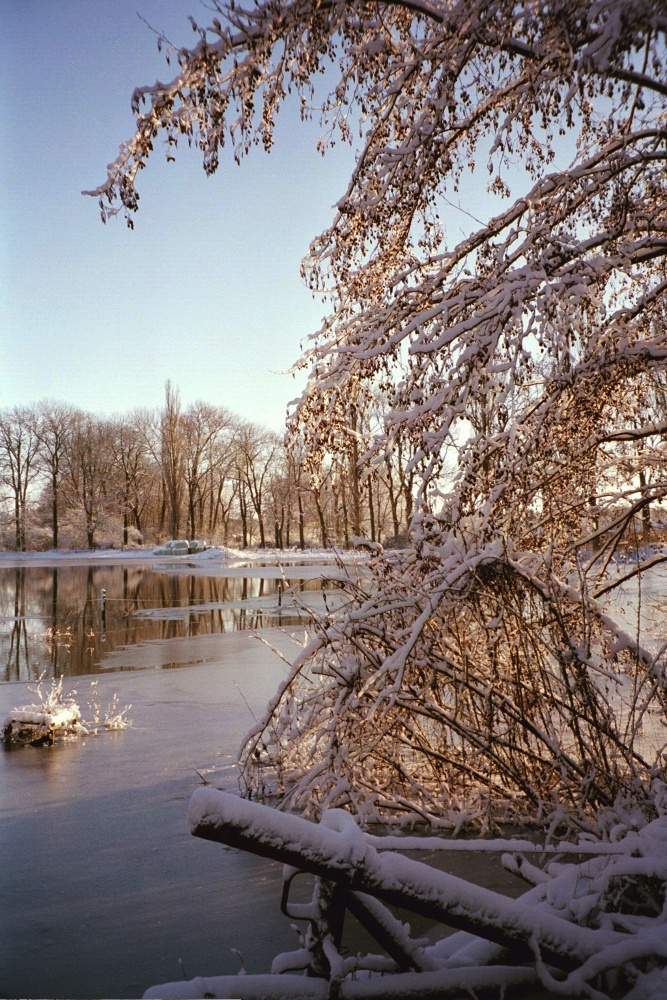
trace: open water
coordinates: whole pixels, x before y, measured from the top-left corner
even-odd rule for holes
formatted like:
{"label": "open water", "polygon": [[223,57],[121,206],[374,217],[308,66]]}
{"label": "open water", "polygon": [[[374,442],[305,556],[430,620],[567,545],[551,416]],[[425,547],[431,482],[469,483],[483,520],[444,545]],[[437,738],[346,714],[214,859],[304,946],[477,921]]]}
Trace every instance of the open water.
{"label": "open water", "polygon": [[34,680],[40,677],[80,676],[112,669],[123,669],[122,657],[113,653],[156,638],[165,641],[275,626],[290,627],[307,618],[308,604],[325,590],[336,588],[335,566],[307,567],[308,576],[299,576],[297,567],[256,568],[253,576],[238,568],[207,576],[185,565],[170,572],[150,564],[133,563],[128,565],[69,565],[0,567],[0,681]]}
{"label": "open water", "polygon": [[[247,972],[268,972],[274,955],[299,946],[290,920],[280,914],[281,865],[191,837],[186,818],[187,800],[202,778],[229,791],[237,788],[236,752],[285,674],[287,665],[246,626],[254,616],[254,628],[289,659],[301,616],[286,611],[288,597],[277,607],[278,583],[259,577],[242,579],[168,574],[132,567],[67,567],[2,571],[2,628],[0,638],[5,683],[0,683],[0,720],[12,707],[32,701],[35,676],[63,676],[64,692],[74,692],[86,718],[94,701],[104,707],[116,694],[121,706],[130,705],[131,728],[49,747],[4,749],[0,754],[0,997],[137,998],[151,985],[199,975],[235,974],[242,954]],[[491,856],[453,855],[451,871],[514,895],[523,888]],[[347,945],[355,950],[366,947],[359,929],[350,924]],[[99,590],[107,591],[106,623],[100,619]],[[311,579],[304,594],[312,602],[322,599]]]}

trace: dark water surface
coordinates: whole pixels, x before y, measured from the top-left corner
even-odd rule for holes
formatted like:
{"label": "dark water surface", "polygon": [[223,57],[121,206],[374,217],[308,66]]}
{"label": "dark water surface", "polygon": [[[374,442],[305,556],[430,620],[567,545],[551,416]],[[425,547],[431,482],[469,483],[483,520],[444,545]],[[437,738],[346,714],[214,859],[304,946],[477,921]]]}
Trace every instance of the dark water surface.
{"label": "dark water surface", "polygon": [[[151,985],[201,975],[236,974],[240,950],[248,972],[269,972],[273,956],[299,946],[290,920],[279,913],[282,866],[191,837],[186,820],[187,801],[202,776],[217,787],[237,789],[236,755],[241,742],[286,674],[286,664],[247,630],[250,618],[259,626],[276,622],[277,580],[170,576],[135,566],[123,567],[3,570],[0,579],[4,683],[0,683],[0,720],[12,708],[34,700],[32,679],[44,671],[63,678],[64,693],[74,692],[83,712],[93,698],[104,706],[117,694],[121,707],[130,704],[131,728],[50,747],[7,749],[0,751],[0,997],[137,998]],[[513,895],[522,888],[491,856],[455,855],[438,865]],[[269,627],[261,633],[289,659],[297,650],[288,630]],[[351,924],[347,942],[354,951],[368,947],[361,933]],[[100,618],[99,591],[105,587],[108,598],[105,629]],[[285,626],[293,620],[283,611]]]}
{"label": "dark water surface", "polygon": [[[252,971],[267,971],[268,956],[294,946],[294,934],[279,913],[281,867],[192,838],[186,822],[188,798],[200,780],[196,770],[221,787],[236,788],[234,759],[242,738],[285,672],[283,663],[246,633],[217,635],[218,661],[177,670],[132,672],[98,677],[98,691],[103,702],[117,692],[123,704],[131,703],[132,728],[49,747],[27,747],[0,752],[0,997],[139,997],[150,984],[182,978],[181,959],[189,978],[200,973],[236,973],[239,963],[229,949],[239,947]],[[31,697],[25,684],[0,684],[0,715]],[[65,682],[66,691],[76,683],[77,697],[84,704],[91,678]],[[289,641],[278,632],[271,637],[288,652]]]}
{"label": "dark water surface", "polygon": [[[301,579],[295,569],[293,579],[230,575],[207,576],[185,572],[167,573],[153,567],[133,564],[128,566],[24,566],[0,569],[0,681],[30,680],[38,677],[81,676],[110,668],[108,657],[117,649],[154,639],[166,640],[279,625],[290,626],[301,620],[292,598],[334,585],[331,580]],[[113,670],[122,666],[115,657]]]}

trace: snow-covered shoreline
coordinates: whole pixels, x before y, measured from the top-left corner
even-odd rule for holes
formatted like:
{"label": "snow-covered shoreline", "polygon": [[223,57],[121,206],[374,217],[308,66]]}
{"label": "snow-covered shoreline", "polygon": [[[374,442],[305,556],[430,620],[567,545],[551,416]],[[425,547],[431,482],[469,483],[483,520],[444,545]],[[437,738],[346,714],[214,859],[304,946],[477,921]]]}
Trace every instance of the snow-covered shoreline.
{"label": "snow-covered shoreline", "polygon": [[343,558],[344,562],[364,560],[364,556],[357,553],[338,553],[329,549],[296,550],[256,549],[241,550],[219,547],[212,547],[201,553],[181,555],[156,555],[153,546],[140,548],[80,550],[55,550],[21,552],[15,551],[0,551],[0,567],[47,566],[63,564],[77,565],[119,564],[128,562],[161,565],[190,565],[228,568],[242,564],[270,564],[274,565],[304,563],[332,564]]}

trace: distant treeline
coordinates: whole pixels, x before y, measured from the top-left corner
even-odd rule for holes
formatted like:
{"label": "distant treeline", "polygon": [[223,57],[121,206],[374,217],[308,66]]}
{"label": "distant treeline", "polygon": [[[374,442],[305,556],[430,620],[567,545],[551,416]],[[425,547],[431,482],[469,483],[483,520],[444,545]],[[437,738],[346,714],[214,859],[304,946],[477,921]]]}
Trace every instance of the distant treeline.
{"label": "distant treeline", "polygon": [[314,476],[298,446],[288,448],[280,435],[236,416],[223,407],[197,402],[182,408],[178,391],[167,381],[163,408],[137,411],[105,419],[62,402],[47,401],[0,410],[0,542],[5,549],[89,548],[157,543],[166,538],[189,537],[234,547],[338,545],[346,548],[357,535],[382,542],[401,537],[412,512],[411,479],[401,466],[400,454],[361,480],[357,470],[361,431],[350,437],[351,447],[320,466]]}

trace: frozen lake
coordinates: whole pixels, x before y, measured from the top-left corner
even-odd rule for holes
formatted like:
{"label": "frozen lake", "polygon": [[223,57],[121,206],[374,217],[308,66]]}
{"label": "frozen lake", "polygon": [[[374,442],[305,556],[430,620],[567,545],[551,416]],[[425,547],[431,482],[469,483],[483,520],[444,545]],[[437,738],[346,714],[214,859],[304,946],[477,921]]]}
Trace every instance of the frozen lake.
{"label": "frozen lake", "polygon": [[[27,679],[64,675],[64,691],[74,690],[84,713],[91,697],[106,705],[116,693],[122,706],[131,703],[132,728],[46,748],[21,748],[0,752],[2,796],[0,802],[0,996],[137,997],[152,983],[204,972],[237,972],[240,964],[230,948],[241,950],[249,970],[266,971],[270,956],[295,945],[295,935],[279,912],[281,874],[278,866],[191,838],[186,819],[186,804],[201,774],[222,787],[236,789],[235,757],[240,743],[284,675],[286,667],[250,630],[265,626],[261,633],[289,657],[295,648],[286,630],[300,620],[284,588],[278,608],[279,571],[274,567],[230,571],[227,576],[205,576],[183,564],[173,572],[134,562],[124,566],[71,565],[4,567],[0,572],[3,681],[0,685],[0,715],[35,698]],[[301,578],[290,582],[317,604],[320,582]],[[106,629],[101,628],[99,590],[107,589]],[[314,567],[305,567],[303,577],[317,577]]]}
{"label": "frozen lake", "polygon": [[[51,595],[48,568],[39,601],[30,590],[29,570],[26,566],[23,588],[28,656],[25,661],[28,677],[55,665],[65,673],[64,691],[75,690],[83,712],[97,682],[97,700],[106,705],[117,692],[121,706],[131,703],[132,728],[53,747],[6,749],[0,754],[0,997],[137,998],[151,985],[197,975],[236,974],[240,964],[233,947],[242,952],[247,972],[268,972],[273,955],[298,946],[290,920],[280,914],[281,865],[193,838],[186,823],[186,805],[201,776],[221,788],[236,790],[235,758],[240,742],[284,676],[286,664],[247,629],[189,629],[190,611],[180,618],[139,588],[145,615],[141,625],[159,630],[152,638],[141,632],[111,642],[111,615],[89,661],[72,659],[73,642],[62,660],[52,660],[28,627],[28,609],[34,609],[38,629],[43,627]],[[232,595],[220,577],[205,578],[188,606],[181,602],[193,584],[186,567],[177,577],[167,576],[160,585],[175,600],[173,611],[195,607],[200,623],[212,620],[210,604],[243,605],[250,614],[266,601],[275,609],[276,593],[258,593],[268,579],[278,577],[275,567],[258,570],[244,597]],[[524,888],[490,856],[454,855],[449,870],[514,895]],[[58,577],[57,613],[71,624],[85,602],[90,567],[80,567],[81,579]],[[14,706],[34,700],[27,681],[13,679],[0,683],[0,718]],[[288,619],[289,629],[266,626],[260,633],[289,658],[296,648],[290,635],[304,632]],[[105,567],[94,572],[92,594],[105,584],[110,598],[123,588],[123,568]],[[350,948],[365,946],[353,925],[347,933]],[[10,582],[3,615],[14,608],[10,568]],[[309,601],[323,601],[317,589],[308,589]],[[317,575],[312,567],[302,572],[312,580]],[[86,625],[77,625],[83,646]],[[174,635],[159,631],[172,625]],[[442,855],[437,864],[449,867]]]}
{"label": "frozen lake", "polygon": [[[185,560],[175,564],[146,559],[120,565],[80,565],[74,560],[45,565],[0,566],[0,681],[35,680],[41,673],[47,677],[76,676],[121,669],[139,669],[137,654],[128,652],[145,641],[159,639],[168,642],[243,630],[255,630],[273,626],[290,627],[307,618],[311,605],[321,609],[323,589],[334,602],[340,568],[334,565],[287,566],[223,567],[213,576],[210,563]],[[168,660],[153,653],[147,665],[167,665]]]}
{"label": "frozen lake", "polygon": [[[284,663],[247,633],[208,635],[207,662],[171,670],[118,672],[98,679],[102,703],[117,692],[122,704],[131,703],[132,728],[47,748],[23,748],[1,752],[0,895],[0,996],[138,997],[150,984],[181,977],[180,958],[189,977],[199,972],[236,972],[239,964],[229,948],[239,947],[250,969],[266,971],[266,956],[294,946],[294,934],[279,913],[280,872],[277,866],[191,838],[186,819],[187,800],[199,781],[196,770],[221,787],[236,788],[233,763],[241,739],[253,721],[250,710],[258,713],[284,673]],[[0,684],[0,714],[31,698],[26,684]],[[83,707],[92,677],[64,683],[66,691],[74,687]],[[290,640],[276,629],[270,639],[289,653]],[[260,919],[270,907],[277,920]]]}

